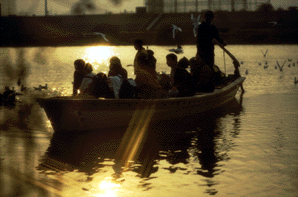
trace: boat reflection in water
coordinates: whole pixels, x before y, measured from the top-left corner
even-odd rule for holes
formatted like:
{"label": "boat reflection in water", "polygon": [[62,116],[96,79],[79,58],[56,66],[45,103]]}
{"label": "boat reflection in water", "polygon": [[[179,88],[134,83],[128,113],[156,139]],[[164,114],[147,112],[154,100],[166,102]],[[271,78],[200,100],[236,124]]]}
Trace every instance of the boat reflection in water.
{"label": "boat reflection in water", "polygon": [[[211,187],[217,184],[212,178],[222,172],[221,167],[218,162],[229,159],[227,152],[232,146],[232,141],[222,139],[222,129],[226,126],[221,124],[221,119],[227,115],[232,115],[235,122],[232,131],[233,135],[238,135],[239,131],[239,115],[242,110],[241,103],[234,98],[234,99],[222,107],[213,111],[207,112],[202,115],[173,119],[169,122],[159,122],[152,124],[148,124],[146,120],[141,126],[134,130],[124,129],[113,130],[105,132],[96,132],[81,134],[64,134],[54,133],[50,144],[37,169],[44,173],[53,175],[57,177],[62,175],[69,178],[63,178],[64,182],[59,178],[52,182],[54,188],[62,188],[61,184],[75,187],[79,187],[81,192],[90,192],[94,194],[105,192],[105,194],[118,191],[128,195],[131,191],[136,192],[141,188],[146,191],[156,186],[152,183],[148,183],[148,180],[159,179],[163,180],[168,179],[179,179],[180,176],[186,176],[195,173],[200,176],[206,178],[206,184],[208,188],[204,193],[214,194],[218,192]],[[178,171],[183,172],[183,175],[174,175]],[[76,182],[79,180],[82,184],[72,184],[72,182]],[[221,139],[220,143],[217,139]]]}

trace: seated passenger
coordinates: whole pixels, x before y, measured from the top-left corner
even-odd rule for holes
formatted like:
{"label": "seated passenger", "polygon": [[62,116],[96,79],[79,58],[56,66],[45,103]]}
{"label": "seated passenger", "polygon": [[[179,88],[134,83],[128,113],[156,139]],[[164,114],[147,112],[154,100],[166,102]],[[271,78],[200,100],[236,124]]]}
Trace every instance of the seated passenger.
{"label": "seated passenger", "polygon": [[146,55],[141,54],[137,59],[138,65],[140,65],[140,67],[139,71],[136,76],[135,80],[137,87],[137,95],[136,97],[140,99],[148,99],[163,98],[165,93],[162,89],[159,83],[155,69],[150,66],[150,63]]}
{"label": "seated passenger", "polygon": [[97,98],[101,97],[104,98],[114,98],[114,93],[110,88],[108,82],[108,77],[103,73],[101,72],[97,74],[96,75],[98,82],[95,88],[95,93]]}
{"label": "seated passenger", "polygon": [[191,66],[194,82],[196,86],[196,91],[199,92],[213,92],[215,88],[215,78],[214,71],[210,66],[203,62],[203,60],[198,56],[197,55],[196,59],[191,59]]}
{"label": "seated passenger", "polygon": [[156,69],[156,63],[157,61],[155,57],[154,56],[154,52],[152,50],[148,49],[147,51],[149,63],[151,68],[152,67],[155,71]]}
{"label": "seated passenger", "polygon": [[94,84],[93,82],[95,77],[96,77],[92,71],[93,71],[93,68],[91,64],[90,63],[86,63],[84,68],[83,71],[84,75],[85,75],[82,81],[80,88],[80,96],[89,98],[93,97],[93,98],[95,97],[93,93],[94,88]]}
{"label": "seated passenger", "polygon": [[110,68],[108,76],[108,82],[111,89],[114,93],[114,98],[118,99],[119,98],[119,94],[120,88],[123,82],[123,80],[127,79],[127,70],[122,67],[120,59],[117,57],[115,56],[110,59]]}
{"label": "seated passenger", "polygon": [[163,73],[159,75],[159,83],[164,90],[168,91],[172,88],[171,85],[171,79],[169,75]]}
{"label": "seated passenger", "polygon": [[185,69],[189,66],[189,62],[187,58],[182,58],[177,64],[177,57],[175,54],[171,53],[166,56],[168,66],[171,67],[171,76],[172,87],[170,91],[169,89],[169,96],[179,96],[177,97],[193,96],[195,92],[195,86],[191,74]]}
{"label": "seated passenger", "polygon": [[78,59],[74,61],[74,65],[75,69],[74,73],[73,90],[73,94],[74,96],[78,94],[78,89],[80,88],[82,81],[84,77],[83,69],[85,65],[85,61],[81,59]]}

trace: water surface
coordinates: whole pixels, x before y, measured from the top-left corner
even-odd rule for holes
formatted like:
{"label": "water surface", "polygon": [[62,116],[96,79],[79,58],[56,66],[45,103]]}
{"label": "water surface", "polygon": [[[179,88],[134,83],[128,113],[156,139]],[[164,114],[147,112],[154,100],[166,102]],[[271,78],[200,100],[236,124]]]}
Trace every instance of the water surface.
{"label": "water surface", "polygon": [[[246,79],[244,83],[245,93],[239,92],[231,103],[203,117],[189,117],[149,126],[146,135],[133,157],[123,158],[123,154],[134,152],[128,145],[131,139],[125,129],[76,135],[60,135],[54,132],[42,108],[34,102],[34,97],[60,95],[70,95],[72,91],[73,63],[75,59],[82,58],[94,65],[95,72],[108,71],[108,59],[114,55],[119,56],[124,66],[132,64],[136,50],[131,46],[108,47],[110,46],[85,47],[1,48],[0,87],[2,93],[5,85],[14,86],[18,90],[17,81],[19,77],[28,89],[28,95],[20,96],[15,108],[0,106],[0,184],[1,188],[0,196],[172,196],[285,196],[296,196],[298,192],[298,145],[297,129],[298,109],[298,85],[294,83],[294,77],[298,77],[298,45],[233,45],[226,48],[241,62],[240,72]],[[176,46],[149,46],[155,53],[157,60],[157,72],[170,71],[166,64],[165,57],[169,49]],[[232,62],[229,57],[216,47],[215,61],[222,71],[228,74],[233,72]],[[196,46],[184,46],[184,53],[177,56],[190,58],[195,55]],[[48,83],[49,89],[38,92],[32,88]],[[130,77],[133,77],[133,67],[126,67]],[[274,68],[278,63],[283,67],[283,71]],[[265,58],[263,53],[268,49]]]}

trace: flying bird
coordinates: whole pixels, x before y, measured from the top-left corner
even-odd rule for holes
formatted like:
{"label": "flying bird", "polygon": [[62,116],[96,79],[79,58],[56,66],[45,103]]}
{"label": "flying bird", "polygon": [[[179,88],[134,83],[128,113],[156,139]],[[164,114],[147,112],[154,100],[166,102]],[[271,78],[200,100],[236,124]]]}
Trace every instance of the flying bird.
{"label": "flying bird", "polygon": [[176,26],[177,25],[172,24],[173,32],[173,38],[175,38],[175,35],[177,31],[183,32],[182,31],[182,29],[181,28]]}
{"label": "flying bird", "polygon": [[202,15],[199,15],[197,19],[195,18],[193,14],[191,14],[191,19],[193,22],[194,27],[193,28],[194,37],[198,36],[197,35],[197,32],[196,32],[198,28],[198,27],[200,24],[200,16]]}
{"label": "flying bird", "polygon": [[278,68],[279,66],[280,71],[283,71],[283,67],[286,62],[286,60],[285,60],[282,66],[280,66],[278,61],[276,61],[277,63]]}
{"label": "flying bird", "polygon": [[102,36],[104,40],[106,40],[108,43],[108,40],[105,35],[105,34],[98,32],[94,32],[90,33],[83,33],[83,36],[93,35]]}
{"label": "flying bird", "polygon": [[274,25],[272,26],[276,26],[281,25],[281,23],[284,19],[284,17],[283,17],[278,21],[272,21],[268,23],[272,23]]}
{"label": "flying bird", "polygon": [[106,40],[108,43],[108,40],[105,35],[105,34],[97,32],[95,32],[94,31],[95,35],[99,35],[103,37],[105,41]]}
{"label": "flying bird", "polygon": [[261,50],[261,51],[263,54],[265,58],[268,51],[268,48],[265,53]]}

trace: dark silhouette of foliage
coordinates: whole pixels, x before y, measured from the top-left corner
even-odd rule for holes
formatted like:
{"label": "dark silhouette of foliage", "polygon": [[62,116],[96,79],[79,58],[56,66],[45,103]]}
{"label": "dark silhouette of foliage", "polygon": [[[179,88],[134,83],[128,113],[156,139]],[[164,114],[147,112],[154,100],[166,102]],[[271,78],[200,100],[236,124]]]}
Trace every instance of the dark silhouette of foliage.
{"label": "dark silhouette of foliage", "polygon": [[273,8],[272,4],[268,3],[264,3],[266,4],[261,4],[257,9],[257,11],[262,12],[270,12],[274,11],[274,6]]}

